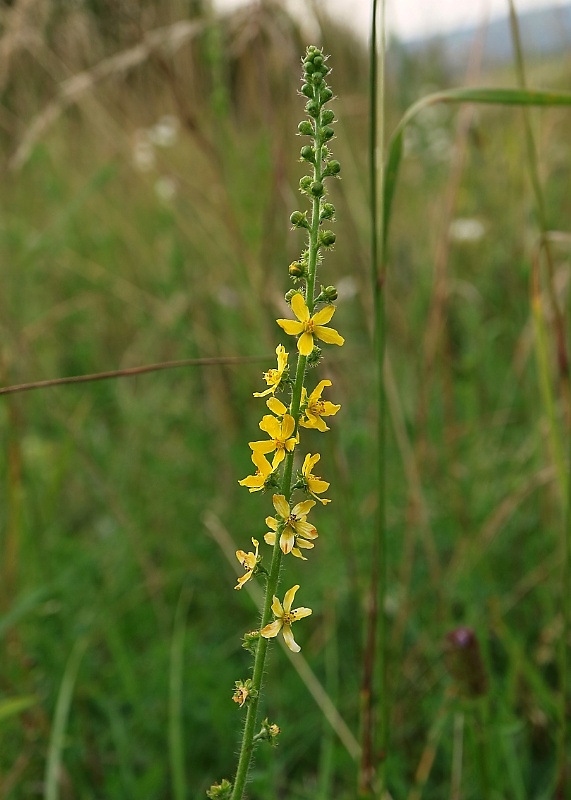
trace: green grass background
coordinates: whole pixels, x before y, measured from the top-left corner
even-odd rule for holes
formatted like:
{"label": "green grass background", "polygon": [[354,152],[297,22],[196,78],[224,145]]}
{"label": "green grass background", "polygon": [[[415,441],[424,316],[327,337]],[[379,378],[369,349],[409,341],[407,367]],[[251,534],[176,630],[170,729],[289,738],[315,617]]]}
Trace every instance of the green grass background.
{"label": "green grass background", "polygon": [[[21,12],[18,31],[39,37],[36,50],[23,47],[8,24],[11,6],[3,6],[4,37],[14,36],[2,73],[0,254],[2,266],[0,371],[4,385],[178,359],[254,355],[260,362],[186,368],[1,397],[0,608],[0,796],[6,800],[200,798],[213,781],[232,776],[242,715],[231,699],[235,679],[248,676],[249,661],[240,636],[256,626],[257,610],[247,592],[234,592],[233,550],[263,536],[271,499],[237,486],[252,471],[247,441],[255,439],[263,402],[252,396],[285,339],[274,318],[283,316],[288,266],[304,245],[300,233],[289,230],[289,214],[303,205],[298,193],[299,60],[309,35],[271,2],[217,24],[208,9],[177,1],[121,8],[96,0],[72,6],[50,2]],[[390,724],[389,783],[392,797],[452,798],[454,780],[461,782],[461,798],[482,798],[479,725],[483,725],[484,756],[496,798],[552,798],[559,686],[556,650],[561,633],[560,546],[562,515],[534,358],[528,279],[538,230],[526,168],[521,111],[479,106],[459,133],[457,108],[435,106],[412,124],[395,202],[387,295],[389,418],[387,509],[389,551],[388,642]],[[308,433],[309,452],[321,451],[320,474],[332,483],[332,505],[316,510],[320,539],[308,563],[287,563],[286,582],[302,584],[298,600],[315,611],[298,633],[304,655],[356,736],[359,729],[359,696],[375,496],[374,451],[375,412],[367,200],[367,60],[364,45],[324,20],[317,41],[330,53],[338,123],[332,149],[344,172],[330,190],[337,209],[337,245],[322,267],[322,281],[340,289],[335,326],[347,340],[344,349],[328,348],[318,378],[332,378],[331,400],[343,403],[327,437]],[[279,748],[258,750],[249,791],[252,800],[355,798],[357,768],[279,647],[270,656],[263,712],[283,728]],[[146,32],[193,16],[204,26],[178,50],[156,48],[135,67],[94,84],[38,137],[20,167],[9,167],[28,130],[69,77],[139,43]],[[566,231],[570,217],[569,111],[545,110],[531,114],[551,230]],[[428,91],[473,80],[448,72],[437,50],[414,59],[395,43],[388,58],[386,127],[389,133],[409,105]],[[490,686],[480,704],[456,699],[442,658],[444,635],[461,624],[475,628]],[[133,166],[134,142],[166,113],[180,119],[179,135],[171,147],[154,147],[155,166],[145,173]],[[569,79],[568,59],[528,62],[531,85],[564,89]],[[439,311],[434,358],[429,357],[434,263],[444,258],[447,301]],[[480,240],[464,243],[447,236],[451,220],[476,217],[485,227]],[[555,282],[562,307],[567,303],[569,241],[555,245]],[[479,74],[480,85],[517,85],[509,65]],[[62,687],[72,693],[59,735],[54,721]],[[167,177],[176,189],[171,200],[160,199],[156,182]],[[57,781],[45,777],[50,752],[62,760]],[[461,146],[466,151],[454,190],[454,157]],[[181,684],[172,684],[174,658],[182,652]],[[223,553],[215,531],[226,531],[234,544]],[[548,326],[554,392],[557,386],[554,342]],[[176,732],[182,733],[183,759],[177,762]],[[425,784],[419,767],[431,763]]]}

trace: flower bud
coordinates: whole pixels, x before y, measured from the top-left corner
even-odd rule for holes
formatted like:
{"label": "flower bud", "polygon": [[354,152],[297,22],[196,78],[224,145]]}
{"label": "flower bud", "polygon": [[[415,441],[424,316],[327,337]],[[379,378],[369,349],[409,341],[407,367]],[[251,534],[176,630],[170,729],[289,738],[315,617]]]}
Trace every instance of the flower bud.
{"label": "flower bud", "polygon": [[307,212],[295,211],[290,215],[290,221],[294,228],[304,228],[309,229],[310,225],[307,219]]}
{"label": "flower bud", "polygon": [[326,302],[331,303],[338,299],[338,294],[337,289],[333,286],[328,286],[326,287],[321,287],[321,294]]}
{"label": "flower bud", "polygon": [[340,163],[336,160],[332,160],[327,163],[324,172],[324,177],[336,176],[340,173],[341,169]]}
{"label": "flower bud", "polygon": [[321,89],[320,94],[320,98],[321,104],[324,104],[330,100],[333,96],[333,92],[326,86]]}
{"label": "flower bud", "polygon": [[298,261],[295,261],[290,264],[288,269],[289,275],[293,278],[301,278],[306,276],[306,269],[304,264]]}
{"label": "flower bud", "polygon": [[299,123],[298,128],[298,132],[302,135],[314,136],[314,130],[312,124],[308,120],[304,120]]}
{"label": "flower bud", "polygon": [[291,288],[285,295],[285,299],[288,304],[291,305],[291,301],[294,295],[298,294],[302,294],[296,289]]}
{"label": "flower bud", "polygon": [[312,61],[310,60],[305,60],[303,63],[303,69],[305,74],[307,75],[311,75],[315,70],[315,68]]}
{"label": "flower bud", "polygon": [[312,190],[310,188],[313,182],[311,176],[306,176],[301,177],[299,184],[299,188],[302,193],[308,193]]}
{"label": "flower bud", "polygon": [[335,117],[334,111],[330,109],[326,109],[322,111],[321,117],[321,121],[323,125],[329,125],[334,121]]}
{"label": "flower bud", "polygon": [[335,208],[333,204],[329,203],[323,203],[320,213],[320,220],[322,221],[326,220],[330,220],[334,218]]}
{"label": "flower bud", "polygon": [[322,72],[315,72],[311,77],[312,82],[314,86],[318,86],[322,84],[324,79],[321,73]]}
{"label": "flower bud", "polygon": [[322,66],[323,62],[323,56],[320,54],[313,56],[313,64],[315,68],[318,68]]}
{"label": "flower bud", "polygon": [[309,145],[305,145],[305,146],[301,148],[300,155],[301,159],[315,164],[315,152],[313,148]]}
{"label": "flower bud", "polygon": [[313,87],[309,84],[308,83],[304,83],[301,88],[301,93],[305,96],[309,98],[312,98],[314,93]]}
{"label": "flower bud", "polygon": [[315,118],[319,116],[320,110],[320,104],[316,100],[312,99],[305,105],[305,109],[308,115]]}
{"label": "flower bud", "polygon": [[311,181],[309,188],[310,193],[315,197],[321,197],[324,193],[324,186],[322,182],[318,181]]}
{"label": "flower bud", "polygon": [[330,249],[334,245],[336,240],[336,236],[334,232],[330,230],[324,230],[319,233],[319,245]]}
{"label": "flower bud", "polygon": [[329,126],[324,126],[321,131],[323,140],[326,141],[334,137],[334,129]]}

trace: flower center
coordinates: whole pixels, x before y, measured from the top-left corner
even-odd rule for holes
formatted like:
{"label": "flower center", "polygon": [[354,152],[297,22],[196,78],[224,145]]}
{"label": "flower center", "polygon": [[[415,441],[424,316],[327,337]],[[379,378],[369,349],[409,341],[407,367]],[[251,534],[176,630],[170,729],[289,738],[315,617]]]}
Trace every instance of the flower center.
{"label": "flower center", "polygon": [[303,328],[304,332],[312,334],[314,333],[314,322],[313,317],[303,323]]}

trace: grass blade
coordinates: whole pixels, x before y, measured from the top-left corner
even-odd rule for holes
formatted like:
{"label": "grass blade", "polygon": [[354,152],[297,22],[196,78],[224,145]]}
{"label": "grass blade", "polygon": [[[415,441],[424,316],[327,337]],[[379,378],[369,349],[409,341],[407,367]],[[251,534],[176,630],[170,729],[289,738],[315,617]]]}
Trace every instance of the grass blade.
{"label": "grass blade", "polygon": [[44,784],[44,800],[59,800],[59,777],[67,723],[72,695],[81,660],[87,647],[88,641],[85,637],[76,641],[65,668],[57,700],[49,743]]}

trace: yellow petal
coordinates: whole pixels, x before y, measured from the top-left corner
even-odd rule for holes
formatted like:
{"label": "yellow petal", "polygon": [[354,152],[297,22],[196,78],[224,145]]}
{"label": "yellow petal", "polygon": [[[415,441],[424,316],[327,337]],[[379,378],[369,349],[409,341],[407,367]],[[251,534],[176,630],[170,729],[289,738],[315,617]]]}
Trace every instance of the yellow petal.
{"label": "yellow petal", "polygon": [[292,602],[296,593],[299,588],[299,585],[296,585],[287,591],[284,597],[284,604],[283,608],[285,613],[289,613],[291,609]]}
{"label": "yellow petal", "polygon": [[280,424],[276,417],[269,415],[264,415],[262,419],[259,424],[260,429],[266,432],[271,438],[276,439],[280,438]]}
{"label": "yellow petal", "polygon": [[272,469],[270,464],[263,454],[258,451],[254,451],[251,456],[251,459],[259,471],[262,475],[267,476],[271,473]]}
{"label": "yellow petal", "polygon": [[265,638],[271,638],[276,637],[283,625],[282,619],[279,619],[265,626],[260,632],[261,636]]}
{"label": "yellow petal", "polygon": [[314,345],[313,339],[313,335],[306,331],[299,338],[297,344],[298,349],[299,353],[303,356],[308,356],[312,352]]}
{"label": "yellow petal", "polygon": [[254,392],[253,395],[255,397],[262,397],[273,392],[275,387],[271,387],[266,390],[262,392]]}
{"label": "yellow petal", "polygon": [[336,307],[332,305],[327,305],[324,307],[313,316],[313,321],[315,326],[319,326],[326,325],[332,318],[336,310]]}
{"label": "yellow petal", "polygon": [[298,547],[305,549],[312,549],[314,548],[314,544],[302,538],[298,538],[297,543]]}
{"label": "yellow petal", "polygon": [[299,292],[293,295],[291,302],[291,307],[296,317],[302,322],[309,320],[310,316],[308,308],[305,301],[303,297]]}
{"label": "yellow petal", "polygon": [[305,500],[295,505],[292,511],[293,515],[299,517],[303,515],[307,515],[312,507],[316,504],[314,500]]}
{"label": "yellow petal", "polygon": [[291,553],[292,555],[303,560],[308,560],[305,557],[297,547],[293,547]]}
{"label": "yellow petal", "polygon": [[283,553],[286,554],[290,553],[294,545],[295,541],[294,533],[292,529],[288,526],[286,526],[280,537],[280,547]]}
{"label": "yellow petal", "polygon": [[309,539],[313,539],[318,537],[317,531],[315,527],[307,522],[300,521],[296,523],[295,528],[296,534],[305,537]]}
{"label": "yellow petal", "polygon": [[281,426],[280,436],[274,438],[279,438],[283,441],[291,437],[295,429],[295,421],[293,417],[289,414],[284,414]]}
{"label": "yellow petal", "polygon": [[268,525],[273,531],[277,531],[278,525],[278,523],[276,519],[272,517],[268,516],[265,520],[267,526]]}
{"label": "yellow petal", "polygon": [[309,399],[310,403],[314,402],[319,399],[322,393],[323,389],[327,386],[331,386],[332,384],[330,380],[321,380],[315,388],[311,393]]}
{"label": "yellow petal", "polygon": [[334,404],[329,401],[325,401],[323,404],[323,408],[321,411],[321,416],[328,416],[336,414],[340,409],[342,407],[338,404]]}
{"label": "yellow petal", "polygon": [[281,618],[284,614],[284,610],[278,598],[274,594],[271,608],[275,616]]}
{"label": "yellow petal", "polygon": [[300,652],[301,648],[295,641],[292,631],[290,626],[283,626],[283,634],[286,644],[290,650],[297,653]]}
{"label": "yellow petal", "polygon": [[272,501],[275,509],[282,519],[287,519],[290,514],[290,508],[288,504],[284,495],[273,494]]}
{"label": "yellow petal", "polygon": [[330,487],[330,483],[325,481],[318,478],[310,478],[308,481],[308,485],[311,492],[315,492],[317,494],[324,492]]}
{"label": "yellow petal", "polygon": [[273,546],[275,544],[276,534],[275,532],[269,532],[264,535],[264,541],[268,544]]}
{"label": "yellow petal", "polygon": [[245,486],[250,489],[250,491],[258,490],[263,488],[264,482],[264,477],[260,475],[253,475],[251,476],[247,476],[245,479],[238,481],[240,486]]}
{"label": "yellow petal", "polygon": [[315,465],[320,459],[320,454],[315,454],[312,456],[309,452],[305,457],[303,464],[302,469],[303,474],[306,475],[310,474],[312,470]]}
{"label": "yellow petal", "polygon": [[300,334],[303,330],[303,324],[294,320],[282,319],[275,320],[279,326],[289,335],[296,335]]}
{"label": "yellow petal", "polygon": [[312,609],[304,607],[300,607],[291,611],[291,615],[295,621],[299,620],[308,616],[312,614]]}
{"label": "yellow petal", "polygon": [[299,436],[297,437],[288,439],[285,443],[285,447],[288,452],[292,452],[299,441]]}
{"label": "yellow petal", "polygon": [[274,470],[278,467],[285,458],[285,452],[282,448],[276,451],[272,462],[272,466]]}
{"label": "yellow petal", "polygon": [[278,370],[281,374],[283,372],[287,364],[288,358],[288,354],[285,349],[283,345],[279,344],[276,349],[277,360]]}
{"label": "yellow petal", "polygon": [[[263,454],[272,452],[275,448],[275,444],[272,438],[268,440],[265,440],[253,442],[249,442],[249,445],[255,453]],[[270,472],[272,471],[270,468]]]}
{"label": "yellow petal", "polygon": [[334,344],[340,346],[344,344],[344,338],[334,329],[319,325],[314,326],[314,336],[328,344]]}
{"label": "yellow petal", "polygon": [[275,414],[279,416],[283,416],[287,412],[287,408],[279,399],[275,397],[270,397],[266,402],[269,409]]}

